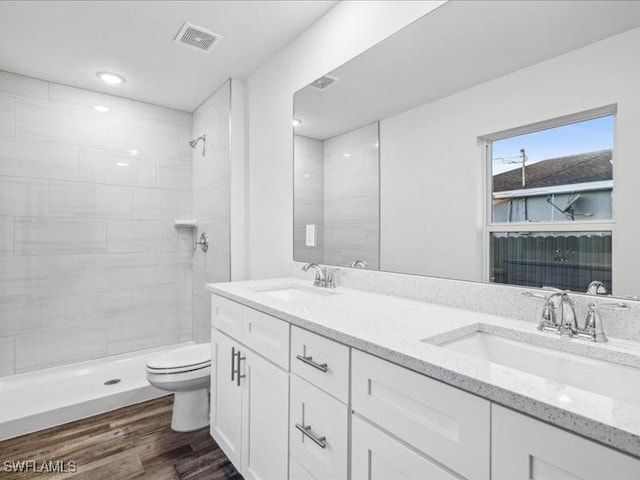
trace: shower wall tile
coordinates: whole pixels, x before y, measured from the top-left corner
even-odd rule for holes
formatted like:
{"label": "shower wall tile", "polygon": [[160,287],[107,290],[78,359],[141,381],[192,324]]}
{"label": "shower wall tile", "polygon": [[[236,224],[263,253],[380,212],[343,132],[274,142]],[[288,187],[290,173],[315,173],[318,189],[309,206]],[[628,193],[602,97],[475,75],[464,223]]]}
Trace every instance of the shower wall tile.
{"label": "shower wall tile", "polygon": [[15,255],[34,255],[96,253],[107,252],[106,233],[106,221],[97,219],[59,218],[47,217],[17,217],[15,221]]}
{"label": "shower wall tile", "polygon": [[[95,113],[94,106],[98,105],[106,107],[110,109],[109,115],[127,115],[132,113],[132,101],[121,97],[112,96],[102,93],[90,91],[74,87],[52,83],[49,86],[49,101],[54,104],[65,104],[80,107],[92,113]],[[105,114],[100,112],[100,116],[107,117]]]}
{"label": "shower wall tile", "polygon": [[106,120],[99,116],[98,112],[93,113],[63,108],[53,108],[48,103],[42,102],[25,103],[18,101],[16,105],[16,135],[25,138],[31,138],[66,144],[104,148],[106,141]]}
{"label": "shower wall tile", "polygon": [[159,284],[169,284],[178,282],[186,284],[190,284],[192,279],[193,271],[192,258],[193,260],[193,251],[188,252],[170,253],[163,253],[155,254],[155,281]]}
{"label": "shower wall tile", "polygon": [[68,292],[75,292],[79,287],[79,268],[78,257],[73,255],[54,255],[52,256],[12,256],[0,257],[0,297],[6,297],[16,295],[53,295]]}
{"label": "shower wall tile", "polygon": [[158,122],[168,124],[182,129],[191,130],[192,120],[192,115],[187,112],[176,110],[136,101],[132,101],[131,108],[132,108],[131,112],[132,116],[149,121]]}
{"label": "shower wall tile", "polygon": [[8,97],[0,96],[0,135],[14,135],[15,131],[15,99]]}
{"label": "shower wall tile", "polygon": [[48,210],[47,204],[48,196],[48,184],[46,181],[9,177],[0,177],[0,215],[46,215]]}
{"label": "shower wall tile", "polygon": [[34,333],[17,336],[15,350],[15,373],[22,373],[53,365],[91,359],[107,355],[106,341],[107,337],[105,329],[75,326],[70,328],[54,329],[49,329]]}
{"label": "shower wall tile", "polygon": [[110,121],[107,130],[106,144],[107,149],[128,152],[131,150],[135,150],[144,155],[158,156],[176,158],[178,155],[178,139],[180,131],[178,128],[160,123],[143,122],[136,119],[131,119],[127,118]]}
{"label": "shower wall tile", "polygon": [[157,181],[157,163],[155,157],[147,157],[139,155],[133,156],[127,152],[118,152],[98,150],[83,150],[78,153],[78,176],[80,180],[95,183],[145,187],[156,187]]}
{"label": "shower wall tile", "polygon": [[124,253],[122,254],[84,255],[78,257],[78,271],[80,284],[85,289],[112,289],[145,286],[156,284],[156,255],[152,253]]}
{"label": "shower wall tile", "polygon": [[107,235],[108,251],[112,253],[132,253],[136,252],[147,253],[176,252],[178,249],[178,237],[172,221],[124,220],[108,220]]}
{"label": "shower wall tile", "polygon": [[157,189],[135,188],[133,195],[133,214],[135,219],[156,220],[168,218],[175,219],[181,219],[190,218],[192,208],[191,201],[191,192],[184,190],[169,190]]}
{"label": "shower wall tile", "polygon": [[101,218],[131,218],[133,213],[133,193],[131,188],[109,185],[62,182],[49,182],[49,200],[48,209],[51,216],[71,216]]}
{"label": "shower wall tile", "polygon": [[0,338],[43,329],[47,328],[48,324],[48,306],[46,300],[38,297],[22,296],[12,296],[8,297],[0,297]]}
{"label": "shower wall tile", "polygon": [[28,77],[7,72],[0,72],[0,93],[16,97],[22,97],[40,99],[44,100],[48,99],[49,84],[44,81]]}
{"label": "shower wall tile", "polygon": [[49,328],[68,328],[78,326],[105,329],[109,318],[133,311],[133,295],[130,290],[119,288],[104,290],[89,290],[73,295],[55,296],[48,301],[49,317]]}
{"label": "shower wall tile", "polygon": [[15,341],[14,337],[9,337],[7,338],[0,338],[0,377],[13,374],[15,370],[14,364],[15,350]]}
{"label": "shower wall tile", "polygon": [[193,203],[194,216],[198,219],[229,219],[230,215],[230,184],[226,182],[199,189],[194,191],[194,198]]}
{"label": "shower wall tile", "polygon": [[[0,376],[192,339],[194,332],[192,315],[193,231],[173,227],[176,218],[192,218],[192,150],[187,143],[192,137],[192,114],[109,95],[0,72]],[[213,147],[215,137],[212,133],[211,151],[225,156],[225,146]],[[109,112],[96,112],[94,105],[108,106]]]}
{"label": "shower wall tile", "polygon": [[78,151],[76,147],[48,142],[2,137],[0,141],[0,175],[4,176],[25,177],[58,180],[78,180]]}
{"label": "shower wall tile", "polygon": [[158,171],[157,169],[158,181],[157,185],[159,188],[170,189],[178,189],[187,190],[191,195],[192,185],[192,171],[190,163],[178,160],[160,158],[158,161]]}
{"label": "shower wall tile", "polygon": [[135,316],[125,315],[116,315],[109,318],[107,330],[108,354],[113,355],[143,349],[178,343],[179,339],[179,316],[171,314],[161,314],[157,315],[144,314]]}
{"label": "shower wall tile", "polygon": [[0,256],[5,255],[14,255],[14,217],[10,216],[0,216]]}

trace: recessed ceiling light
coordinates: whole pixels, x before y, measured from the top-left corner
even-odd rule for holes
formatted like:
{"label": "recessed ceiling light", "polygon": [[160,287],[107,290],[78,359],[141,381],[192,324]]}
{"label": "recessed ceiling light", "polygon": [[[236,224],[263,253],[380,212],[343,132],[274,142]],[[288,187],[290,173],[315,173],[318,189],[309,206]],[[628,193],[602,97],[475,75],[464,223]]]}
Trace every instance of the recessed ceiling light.
{"label": "recessed ceiling light", "polygon": [[126,79],[122,76],[114,73],[108,72],[97,72],[95,75],[106,83],[112,85],[116,85],[125,83]]}
{"label": "recessed ceiling light", "polygon": [[124,167],[129,166],[129,163],[125,162],[117,162],[117,166]]}
{"label": "recessed ceiling light", "polygon": [[294,128],[295,127],[296,127],[302,124],[302,121],[298,119],[296,119],[294,118],[292,123]]}
{"label": "recessed ceiling light", "polygon": [[110,108],[102,105],[95,105],[93,108],[97,111],[103,113],[110,111]]}
{"label": "recessed ceiling light", "polygon": [[351,154],[349,153],[343,153],[343,157],[347,157],[345,158],[351,157]]}
{"label": "recessed ceiling light", "polygon": [[133,156],[137,156],[139,153],[139,151],[137,150],[133,149],[128,151],[129,155]]}

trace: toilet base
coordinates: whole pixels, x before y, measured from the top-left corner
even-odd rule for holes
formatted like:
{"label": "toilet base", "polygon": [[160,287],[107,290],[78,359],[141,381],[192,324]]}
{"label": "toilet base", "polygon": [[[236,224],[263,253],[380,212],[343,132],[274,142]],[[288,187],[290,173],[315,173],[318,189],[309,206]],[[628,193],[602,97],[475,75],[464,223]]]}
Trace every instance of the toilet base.
{"label": "toilet base", "polygon": [[199,389],[200,390],[175,392],[171,427],[173,431],[182,432],[187,432],[201,429],[209,425],[209,388]]}

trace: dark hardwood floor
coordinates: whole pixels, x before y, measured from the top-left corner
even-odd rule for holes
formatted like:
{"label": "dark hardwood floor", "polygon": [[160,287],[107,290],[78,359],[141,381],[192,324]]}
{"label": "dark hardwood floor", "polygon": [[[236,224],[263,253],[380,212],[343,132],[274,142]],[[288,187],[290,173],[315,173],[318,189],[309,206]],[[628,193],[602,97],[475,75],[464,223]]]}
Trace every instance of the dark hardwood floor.
{"label": "dark hardwood floor", "polygon": [[[195,432],[179,433],[171,430],[172,395],[31,434],[0,442],[0,479],[17,480],[25,479],[122,480],[139,479],[168,480],[243,480],[239,474],[210,436],[207,428]],[[7,471],[15,469],[13,461],[34,461],[38,470],[61,468],[48,462],[42,469],[43,462],[63,461],[67,469],[72,465],[67,462],[76,462],[77,473],[36,473],[33,468],[25,472]]]}

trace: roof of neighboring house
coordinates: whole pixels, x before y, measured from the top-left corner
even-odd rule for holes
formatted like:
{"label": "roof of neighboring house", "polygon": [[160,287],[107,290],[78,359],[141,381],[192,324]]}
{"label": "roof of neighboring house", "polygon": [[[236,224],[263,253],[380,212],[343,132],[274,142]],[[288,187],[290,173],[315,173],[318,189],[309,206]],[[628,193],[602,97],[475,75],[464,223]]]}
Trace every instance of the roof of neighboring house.
{"label": "roof of neighboring house", "polygon": [[522,170],[519,168],[493,176],[493,192],[499,192],[524,189],[548,187],[562,185],[612,180],[613,166],[611,162],[612,154],[611,149],[603,150],[545,160],[526,166],[525,171],[526,186],[522,187]]}

